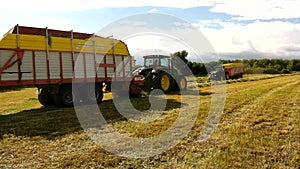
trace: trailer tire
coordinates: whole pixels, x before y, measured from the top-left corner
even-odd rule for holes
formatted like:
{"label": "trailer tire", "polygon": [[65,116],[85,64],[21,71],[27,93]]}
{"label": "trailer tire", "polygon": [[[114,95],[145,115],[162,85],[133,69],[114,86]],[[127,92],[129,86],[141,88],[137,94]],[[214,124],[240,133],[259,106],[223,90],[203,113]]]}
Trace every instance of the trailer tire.
{"label": "trailer tire", "polygon": [[95,85],[95,90],[91,90],[93,89],[92,87],[88,87],[87,90],[89,90],[85,93],[87,94],[85,99],[84,101],[88,103],[94,103],[96,101],[97,104],[101,103],[103,99],[103,91],[101,86],[99,85]]}
{"label": "trailer tire", "polygon": [[72,86],[68,85],[64,86],[61,86],[61,87],[58,93],[54,95],[54,98],[53,96],[56,106],[61,107],[66,107],[73,106],[73,100],[76,100],[73,97]]}
{"label": "trailer tire", "polygon": [[225,75],[226,80],[229,80],[230,78],[229,74],[226,72]]}
{"label": "trailer tire", "polygon": [[42,88],[41,88],[38,95],[38,99],[40,103],[44,106],[51,106],[55,104],[53,97],[53,93],[52,95],[49,90]]}

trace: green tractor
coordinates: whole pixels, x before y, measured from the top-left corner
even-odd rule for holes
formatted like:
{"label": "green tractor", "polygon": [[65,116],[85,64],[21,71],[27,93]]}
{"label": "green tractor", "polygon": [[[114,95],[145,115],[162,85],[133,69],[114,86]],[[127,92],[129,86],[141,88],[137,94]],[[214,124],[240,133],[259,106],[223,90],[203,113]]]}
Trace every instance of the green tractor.
{"label": "green tractor", "polygon": [[144,59],[144,66],[137,69],[132,73],[135,75],[143,75],[145,78],[145,82],[143,86],[143,90],[146,91],[150,91],[156,89],[160,89],[165,93],[167,93],[173,91],[186,90],[187,86],[187,82],[184,71],[183,71],[182,67],[186,66],[184,65],[182,61],[177,61],[179,60],[176,56],[156,55],[148,55],[143,57]]}

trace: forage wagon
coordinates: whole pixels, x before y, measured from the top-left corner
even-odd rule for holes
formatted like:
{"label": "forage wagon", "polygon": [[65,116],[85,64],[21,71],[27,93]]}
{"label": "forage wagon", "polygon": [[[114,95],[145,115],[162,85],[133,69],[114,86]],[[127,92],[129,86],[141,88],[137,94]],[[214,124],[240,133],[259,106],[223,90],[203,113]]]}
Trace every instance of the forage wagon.
{"label": "forage wagon", "polygon": [[0,87],[17,86],[36,86],[39,92],[38,96],[40,103],[44,105],[71,106],[75,101],[84,102],[96,101],[99,104],[103,98],[103,87],[105,86],[109,90],[112,82],[119,85],[120,89],[129,88],[131,94],[139,94],[140,90],[138,85],[143,83],[143,76],[132,76],[134,60],[129,52],[126,44],[119,40],[111,38],[106,38],[91,34],[42,28],[29,27],[16,25],[8,32],[3,37],[0,41]]}

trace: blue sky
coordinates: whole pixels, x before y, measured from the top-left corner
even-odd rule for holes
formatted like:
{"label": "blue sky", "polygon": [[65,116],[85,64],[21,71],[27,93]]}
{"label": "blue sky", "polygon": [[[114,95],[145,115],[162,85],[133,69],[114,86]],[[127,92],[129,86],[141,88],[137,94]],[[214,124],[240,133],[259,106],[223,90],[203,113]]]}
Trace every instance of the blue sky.
{"label": "blue sky", "polygon": [[[254,0],[250,1],[236,0],[175,0],[155,0],[151,1],[141,0],[137,1],[131,0],[113,0],[109,1],[99,0],[30,0],[24,1],[2,1],[0,8],[0,34],[4,34],[12,27],[17,24],[36,27],[48,27],[53,29],[68,30],[90,33],[97,32],[109,24],[125,17],[138,14],[159,13],[170,15],[184,20],[192,25],[201,32],[208,40],[221,58],[278,58],[300,58],[300,13],[298,9],[300,6],[300,1],[294,0]],[[149,48],[141,49],[137,40],[132,39],[128,40],[128,48],[133,54],[142,50],[148,50]],[[146,38],[156,38],[155,42],[160,45],[156,47],[151,44],[143,44],[154,48],[158,48],[162,46],[170,46],[170,42],[166,45],[161,37],[148,37]],[[172,52],[175,48],[163,49]],[[193,56],[193,52],[186,48],[191,54],[191,59]],[[127,40],[123,39],[127,44]]]}

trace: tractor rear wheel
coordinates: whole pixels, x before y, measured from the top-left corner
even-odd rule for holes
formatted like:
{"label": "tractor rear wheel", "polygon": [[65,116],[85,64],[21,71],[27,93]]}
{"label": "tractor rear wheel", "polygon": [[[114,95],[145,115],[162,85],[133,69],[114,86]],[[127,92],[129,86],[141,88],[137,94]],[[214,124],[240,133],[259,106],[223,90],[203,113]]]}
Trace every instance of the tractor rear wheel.
{"label": "tractor rear wheel", "polygon": [[186,90],[187,88],[187,81],[185,77],[184,76],[180,77],[178,84],[179,83],[178,85],[179,89],[180,90]]}
{"label": "tractor rear wheel", "polygon": [[176,78],[177,80],[175,82],[175,91],[177,91],[186,90],[187,88],[187,81],[185,77],[184,76],[180,76]]}

